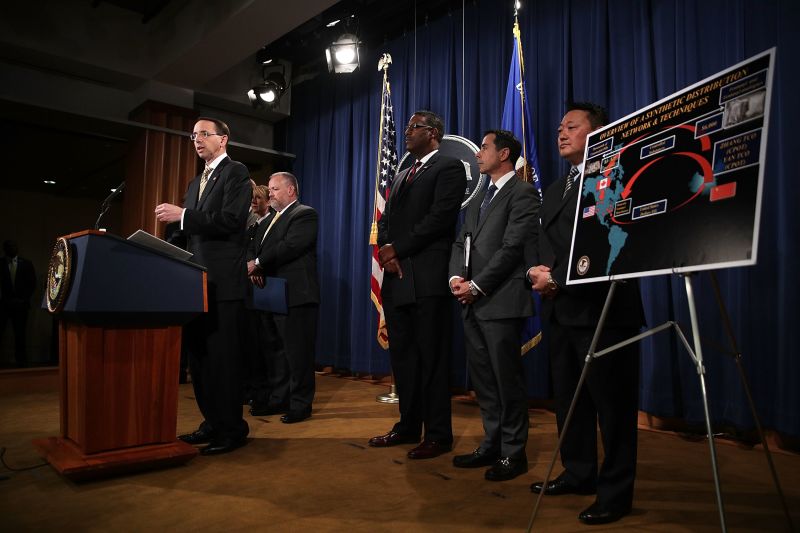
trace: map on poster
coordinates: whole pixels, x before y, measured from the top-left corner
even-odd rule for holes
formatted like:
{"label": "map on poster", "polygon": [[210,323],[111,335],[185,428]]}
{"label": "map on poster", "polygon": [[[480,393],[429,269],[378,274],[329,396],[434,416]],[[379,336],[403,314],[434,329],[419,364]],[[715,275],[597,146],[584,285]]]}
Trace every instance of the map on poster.
{"label": "map on poster", "polygon": [[756,256],[775,48],[773,48],[674,94],[590,134],[587,140],[584,169],[576,212],[567,284],[585,283],[755,264]]}

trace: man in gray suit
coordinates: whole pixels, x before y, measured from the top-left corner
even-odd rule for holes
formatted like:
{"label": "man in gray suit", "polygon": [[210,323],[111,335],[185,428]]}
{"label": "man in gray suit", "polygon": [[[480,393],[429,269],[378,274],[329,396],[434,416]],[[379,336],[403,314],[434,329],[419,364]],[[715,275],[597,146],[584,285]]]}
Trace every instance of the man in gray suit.
{"label": "man in gray suit", "polygon": [[525,318],[534,313],[531,292],[525,281],[526,263],[525,250],[535,250],[537,214],[540,202],[538,194],[532,185],[517,178],[514,166],[521,152],[521,144],[510,131],[490,130],[485,133],[481,147],[476,156],[481,173],[489,175],[491,182],[480,204],[474,203],[469,207],[460,236],[452,248],[449,270],[451,291],[463,306],[463,315],[469,373],[479,402],[485,434],[483,441],[472,453],[454,457],[454,466],[464,468],[490,466],[484,476],[491,481],[510,480],[526,472],[528,467],[525,449],[529,427],[525,389],[520,351],[520,340]]}

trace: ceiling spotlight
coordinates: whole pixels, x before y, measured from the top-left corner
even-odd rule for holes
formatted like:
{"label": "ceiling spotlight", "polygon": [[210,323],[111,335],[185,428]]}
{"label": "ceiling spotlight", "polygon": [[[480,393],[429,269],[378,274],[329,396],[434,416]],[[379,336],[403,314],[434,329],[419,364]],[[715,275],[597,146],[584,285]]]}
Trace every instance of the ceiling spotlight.
{"label": "ceiling spotlight", "polygon": [[329,28],[332,27],[333,27],[341,21],[340,19],[337,19],[332,21],[325,25]]}
{"label": "ceiling spotlight", "polygon": [[360,43],[357,36],[352,34],[343,34],[326,49],[326,56],[329,72],[336,73],[351,73],[359,67],[359,47]]}
{"label": "ceiling spotlight", "polygon": [[286,82],[282,73],[278,72],[272,72],[265,76],[263,83],[253,87],[247,94],[251,104],[255,108],[265,106],[271,108],[276,107],[279,103],[281,97],[284,93],[286,89]]}
{"label": "ceiling spotlight", "polygon": [[56,184],[56,182],[52,180],[43,180],[44,185],[45,184],[52,185]]}

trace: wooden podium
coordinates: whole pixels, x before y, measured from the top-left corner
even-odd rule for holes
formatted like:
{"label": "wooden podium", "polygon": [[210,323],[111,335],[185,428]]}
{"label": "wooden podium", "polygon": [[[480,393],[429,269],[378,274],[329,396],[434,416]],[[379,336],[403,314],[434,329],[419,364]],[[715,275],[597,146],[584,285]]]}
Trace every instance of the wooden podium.
{"label": "wooden podium", "polygon": [[[50,309],[59,315],[60,388],[60,436],[34,440],[34,446],[58,472],[73,480],[82,480],[185,463],[198,454],[195,448],[176,439],[177,403],[181,337],[181,325],[198,314],[207,311],[206,274],[202,267],[176,259],[104,232],[89,230],[59,238],[62,247],[60,259],[56,259],[57,245],[48,275],[46,306],[62,291],[57,307]],[[60,275],[57,271],[62,260]]]}

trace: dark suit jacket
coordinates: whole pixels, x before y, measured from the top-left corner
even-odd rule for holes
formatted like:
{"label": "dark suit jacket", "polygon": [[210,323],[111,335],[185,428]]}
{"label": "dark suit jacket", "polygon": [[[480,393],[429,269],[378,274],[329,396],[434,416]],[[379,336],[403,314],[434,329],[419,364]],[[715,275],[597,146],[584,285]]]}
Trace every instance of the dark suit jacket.
{"label": "dark suit jacket", "polygon": [[[548,266],[552,269],[552,276],[559,286],[559,290],[554,299],[542,298],[542,314],[547,319],[553,318],[563,326],[592,327],[597,325],[610,284],[606,282],[566,286],[566,281],[576,206],[578,199],[578,186],[573,186],[566,198],[562,199],[563,192],[567,176],[563,176],[546,190],[540,212],[540,221],[538,245],[538,263]],[[606,325],[612,327],[630,326],[637,327],[644,325],[644,317],[638,285],[635,280],[630,280],[617,287]]]}
{"label": "dark suit jacket", "polygon": [[17,268],[14,286],[12,286],[9,267],[11,259],[7,257],[0,258],[0,298],[7,302],[13,302],[16,306],[29,307],[31,298],[36,287],[36,282],[35,273],[32,262],[17,255]]}
{"label": "dark suit jacket", "polygon": [[266,276],[283,278],[287,280],[288,306],[295,306],[319,303],[319,290],[317,268],[317,257],[318,215],[314,208],[295,202],[282,213],[261,243],[264,236],[275,214],[271,215],[261,222],[251,245],[250,256],[258,258],[259,265]]}
{"label": "dark suit jacket", "polygon": [[188,251],[194,254],[192,261],[208,268],[208,300],[216,301],[245,299],[249,291],[246,269],[245,258],[247,242],[246,224],[252,195],[252,189],[247,168],[242,164],[226,157],[217,166],[209,177],[202,199],[198,202],[200,176],[195,177],[189,185],[184,200],[183,230],[176,232],[169,240],[174,244],[185,246]]}
{"label": "dark suit jacket", "polygon": [[378,223],[378,245],[393,244],[405,274],[413,275],[413,286],[400,280],[393,274],[385,273],[382,288],[382,294],[408,299],[409,295],[400,296],[397,291],[413,291],[412,299],[429,296],[449,295],[447,280],[448,261],[458,215],[466,188],[466,172],[460,160],[436,153],[417,171],[411,183],[403,183],[410,168],[399,173],[395,176],[383,216]]}
{"label": "dark suit jacket", "polygon": [[471,307],[479,320],[491,320],[530,316],[534,313],[530,288],[524,277],[528,267],[524,253],[525,247],[531,243],[535,246],[540,201],[539,195],[533,186],[513,177],[497,193],[478,221],[481,202],[476,200],[469,206],[459,238],[453,244],[448,277],[461,276],[465,259],[464,241],[466,232],[472,233],[470,261],[471,267],[471,278],[485,294],[477,299]]}

